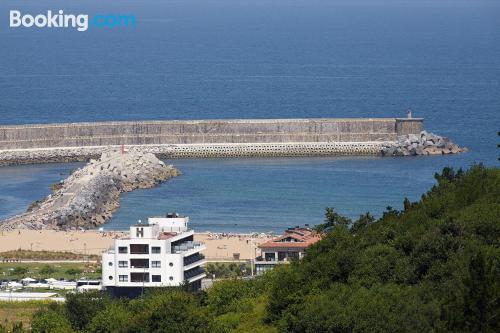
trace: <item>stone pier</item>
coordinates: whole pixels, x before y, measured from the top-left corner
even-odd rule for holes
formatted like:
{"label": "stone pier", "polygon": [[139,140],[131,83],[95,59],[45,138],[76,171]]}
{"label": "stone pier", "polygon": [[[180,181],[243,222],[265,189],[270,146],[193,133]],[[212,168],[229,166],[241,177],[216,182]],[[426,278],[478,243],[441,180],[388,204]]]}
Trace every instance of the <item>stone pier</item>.
{"label": "stone pier", "polygon": [[418,134],[422,129],[423,119],[419,118],[323,118],[319,119],[249,119],[227,120],[192,120],[111,122],[19,125],[0,126],[0,165],[14,164],[77,161],[86,160],[91,157],[100,155],[106,148],[122,145],[141,148],[167,158],[179,158],[285,156],[352,155],[366,155],[379,154],[384,144],[388,142],[396,142],[399,135]]}

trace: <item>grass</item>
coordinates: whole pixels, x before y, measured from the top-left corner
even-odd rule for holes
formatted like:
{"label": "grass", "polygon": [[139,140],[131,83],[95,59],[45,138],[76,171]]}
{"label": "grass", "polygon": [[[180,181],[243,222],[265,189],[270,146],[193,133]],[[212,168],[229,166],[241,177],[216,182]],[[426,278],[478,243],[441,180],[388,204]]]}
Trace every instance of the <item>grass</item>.
{"label": "grass", "polygon": [[57,263],[50,263],[31,262],[27,263],[19,262],[14,263],[0,263],[0,280],[18,280],[27,277],[36,278],[34,279],[48,278],[65,279],[70,280],[85,277],[89,279],[101,279],[100,264],[92,263],[67,263],[63,262]]}
{"label": "grass", "polygon": [[0,258],[7,259],[32,260],[87,260],[99,260],[101,256],[95,255],[90,255],[84,256],[83,254],[79,254],[70,252],[44,251],[17,250],[12,251],[0,252]]}
{"label": "grass", "polygon": [[22,322],[24,328],[29,328],[32,315],[41,307],[47,305],[49,301],[36,301],[14,302],[8,302],[0,301],[0,325],[7,327],[9,327],[18,322]]}

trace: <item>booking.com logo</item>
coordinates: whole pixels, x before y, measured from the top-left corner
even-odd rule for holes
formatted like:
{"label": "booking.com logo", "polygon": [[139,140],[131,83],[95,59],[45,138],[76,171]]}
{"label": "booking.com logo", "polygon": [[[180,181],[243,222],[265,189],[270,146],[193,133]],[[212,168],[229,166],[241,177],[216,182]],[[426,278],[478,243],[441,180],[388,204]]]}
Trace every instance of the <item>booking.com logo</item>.
{"label": "booking.com logo", "polygon": [[49,9],[46,14],[39,14],[35,15],[27,14],[23,14],[18,10],[10,10],[10,28],[19,28],[21,27],[30,28],[34,27],[39,28],[73,28],[80,32],[87,31],[91,27],[99,28],[130,27],[136,27],[136,19],[135,15],[97,14],[91,17],[87,14],[65,14],[63,10],[60,10],[54,13]]}

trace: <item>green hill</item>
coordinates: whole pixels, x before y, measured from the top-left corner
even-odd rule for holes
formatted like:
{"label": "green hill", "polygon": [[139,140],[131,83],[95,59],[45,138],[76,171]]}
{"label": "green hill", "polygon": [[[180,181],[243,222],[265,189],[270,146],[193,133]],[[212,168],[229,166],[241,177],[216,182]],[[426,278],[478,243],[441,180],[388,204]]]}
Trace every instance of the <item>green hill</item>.
{"label": "green hill", "polygon": [[420,332],[439,331],[462,332],[499,332],[500,274],[500,170],[474,166],[467,173],[446,168],[436,176],[437,184],[416,203],[405,202],[405,209],[400,212],[389,208],[383,217],[375,222],[366,215],[354,223],[328,210],[326,223],[318,228],[328,230],[326,238],[310,249],[305,259],[301,262],[276,272],[272,278],[267,318],[283,331],[292,332]]}

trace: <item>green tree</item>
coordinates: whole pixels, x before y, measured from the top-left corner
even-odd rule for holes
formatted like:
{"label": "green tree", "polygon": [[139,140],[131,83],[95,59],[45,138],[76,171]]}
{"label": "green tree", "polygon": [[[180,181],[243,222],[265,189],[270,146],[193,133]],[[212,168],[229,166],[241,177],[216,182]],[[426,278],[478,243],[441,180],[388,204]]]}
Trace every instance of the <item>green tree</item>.
{"label": "green tree", "polygon": [[67,333],[74,332],[69,321],[66,317],[63,310],[56,306],[52,306],[51,308],[47,309],[43,309],[38,311],[33,315],[31,323],[31,329],[33,333]]}
{"label": "green tree", "polygon": [[94,292],[87,292],[83,293],[67,294],[66,297],[65,308],[68,319],[72,327],[76,330],[84,330],[87,326],[97,314],[104,310],[105,307],[108,302],[108,298],[100,293]]}
{"label": "green tree", "polygon": [[351,230],[351,232],[355,234],[358,233],[370,225],[374,222],[375,222],[375,217],[373,216],[368,212],[359,217],[352,225]]}
{"label": "green tree", "polygon": [[114,301],[107,306],[94,317],[88,326],[87,332],[92,333],[105,333],[122,332],[126,330],[130,319],[131,314],[126,305],[120,301]]}
{"label": "green tree", "polygon": [[20,278],[24,277],[28,272],[28,268],[23,266],[16,266],[12,272],[13,274],[14,275]]}
{"label": "green tree", "polygon": [[208,332],[209,320],[204,310],[194,295],[184,291],[176,290],[168,290],[150,295],[143,299],[135,300],[133,304],[136,314],[131,320],[127,332],[175,333],[180,332],[192,333],[199,332]]}
{"label": "green tree", "polygon": [[57,270],[51,265],[44,265],[40,270],[39,272],[42,277],[47,278],[52,276],[53,274],[57,272]]}
{"label": "green tree", "polygon": [[477,165],[464,172],[446,168],[436,176],[437,184],[416,203],[405,201],[403,211],[398,211],[389,206],[380,220],[374,221],[367,216],[359,219],[348,229],[350,223],[332,210],[327,210],[326,223],[319,228],[327,233],[322,240],[309,248],[303,260],[277,269],[264,277],[271,281],[266,318],[283,332],[420,332],[424,331],[461,332],[496,332],[500,330],[498,316],[500,305],[500,236],[500,170]]}
{"label": "green tree", "polygon": [[[498,320],[500,305],[499,284],[498,280],[500,269],[493,258],[485,258],[483,251],[479,250],[470,258],[468,268],[469,274],[465,277],[464,307],[464,324],[468,331],[475,332],[491,332],[500,330],[500,324]],[[496,261],[499,261],[497,256]],[[500,254],[498,251],[496,255]]]}
{"label": "green tree", "polygon": [[325,223],[317,225],[315,228],[317,232],[322,232],[330,230],[334,227],[340,225],[347,226],[351,225],[352,221],[350,219],[343,216],[334,211],[334,208],[329,208],[329,207],[325,209]]}
{"label": "green tree", "polygon": [[206,302],[210,311],[216,315],[219,315],[228,312],[230,308],[234,303],[242,298],[251,294],[256,294],[256,292],[252,290],[252,285],[244,280],[230,279],[232,280],[217,281],[207,292],[207,298]]}
{"label": "green tree", "polygon": [[82,274],[83,271],[81,269],[71,268],[65,271],[66,274],[74,277],[78,275]]}

